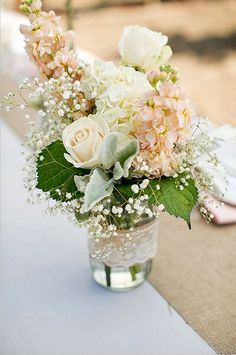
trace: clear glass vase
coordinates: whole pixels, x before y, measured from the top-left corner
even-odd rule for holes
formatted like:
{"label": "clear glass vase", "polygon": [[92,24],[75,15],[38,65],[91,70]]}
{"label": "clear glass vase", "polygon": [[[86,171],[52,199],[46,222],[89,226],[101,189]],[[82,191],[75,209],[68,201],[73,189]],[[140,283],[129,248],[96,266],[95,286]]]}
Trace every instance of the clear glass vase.
{"label": "clear glass vase", "polygon": [[110,236],[109,238],[100,238],[97,240],[89,239],[89,246],[91,269],[94,280],[99,284],[104,287],[114,291],[128,291],[142,284],[149,276],[152,266],[152,261],[157,249],[157,219],[155,218],[150,219],[140,220],[139,225],[129,230],[117,230],[114,236]]}

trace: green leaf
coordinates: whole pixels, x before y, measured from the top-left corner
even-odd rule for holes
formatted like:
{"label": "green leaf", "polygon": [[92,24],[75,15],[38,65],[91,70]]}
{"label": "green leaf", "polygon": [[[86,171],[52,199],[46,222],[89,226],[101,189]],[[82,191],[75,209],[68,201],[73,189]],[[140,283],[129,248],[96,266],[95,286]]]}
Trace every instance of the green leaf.
{"label": "green leaf", "polygon": [[127,177],[129,176],[129,170],[131,166],[133,160],[137,154],[139,150],[139,146],[137,140],[131,139],[130,140],[123,143],[124,144],[123,148],[117,151],[117,159],[124,171],[123,177]]}
{"label": "green leaf", "polygon": [[90,213],[89,212],[83,213],[82,213],[78,211],[74,213],[76,214],[75,215],[78,221],[78,222],[82,222],[86,220],[90,217]]}
{"label": "green leaf", "polygon": [[114,184],[113,183],[113,178],[111,179],[104,173],[100,170],[99,169],[95,169],[92,174],[90,178],[90,180],[86,187],[85,192],[84,201],[84,208],[85,212],[87,212],[100,201],[104,198],[111,195],[113,188]]}
{"label": "green leaf", "polygon": [[[177,177],[179,178],[167,177],[163,177],[159,180],[157,179],[151,180],[147,188],[143,190],[143,194],[147,194],[150,198],[148,200],[150,204],[155,205],[163,204],[165,208],[165,211],[174,216],[179,217],[185,220],[191,229],[190,216],[193,207],[197,204],[198,192],[196,188],[192,179],[187,180],[189,186],[185,186],[183,190],[179,190],[180,179],[185,176],[182,174]],[[116,189],[118,189],[121,194],[127,198],[136,196],[131,189],[132,183],[126,185],[116,185]],[[158,185],[160,186],[160,191],[155,187]]]}
{"label": "green leaf", "polygon": [[[67,193],[71,194],[73,198],[80,198],[83,194],[79,192],[75,184],[74,179],[74,175],[84,175],[89,173],[89,171],[84,169],[76,168],[64,158],[64,154],[66,151],[62,142],[57,140],[45,148],[40,155],[37,161],[37,169],[38,179],[37,188],[42,190],[45,192],[50,192],[50,196],[55,200],[65,201],[69,199],[65,197]],[[55,190],[60,190],[60,194]]]}
{"label": "green leaf", "polygon": [[121,179],[122,175],[123,177],[124,171],[120,163],[121,162],[116,162],[113,170],[113,176],[114,180],[118,180]]}
{"label": "green leaf", "polygon": [[152,181],[145,192],[149,195],[149,202],[155,205],[157,201],[165,206],[165,210],[170,214],[181,218],[185,220],[190,228],[191,228],[190,218],[191,212],[197,202],[198,196],[198,192],[193,180],[191,179],[188,180],[188,186],[185,186],[183,190],[179,190],[178,186],[179,180],[172,178],[163,178],[159,184],[160,186],[159,192],[156,188],[157,184]]}
{"label": "green leaf", "polygon": [[[118,162],[120,163],[118,169],[116,167],[114,172],[116,176],[119,176],[123,169],[123,172],[121,176],[128,177],[131,164],[134,158],[138,154],[139,146],[137,140],[119,132],[111,133],[105,138],[100,155],[100,160],[105,169],[109,170],[113,165]],[[119,173],[118,171],[119,168]]]}
{"label": "green leaf", "polygon": [[79,175],[75,175],[74,177],[74,181],[76,186],[78,190],[79,191],[83,193],[84,193],[86,186],[88,183],[90,179],[90,175],[85,175],[83,176]]}
{"label": "green leaf", "polygon": [[117,142],[117,137],[115,133],[110,133],[105,139],[103,143],[102,148],[100,154],[99,160],[100,160],[105,169],[109,170],[114,164],[117,160],[116,158]]}

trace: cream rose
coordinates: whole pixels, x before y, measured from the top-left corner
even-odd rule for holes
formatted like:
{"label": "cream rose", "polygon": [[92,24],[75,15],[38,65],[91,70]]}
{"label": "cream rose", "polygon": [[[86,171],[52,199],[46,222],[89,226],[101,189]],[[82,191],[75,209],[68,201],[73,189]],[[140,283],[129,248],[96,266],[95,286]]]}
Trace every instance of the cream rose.
{"label": "cream rose", "polygon": [[168,61],[172,54],[171,48],[167,45],[168,37],[164,35],[160,32],[155,32],[148,29],[144,27],[136,26],[129,26],[124,28],[119,44],[119,52],[121,56],[124,63],[134,67],[138,67],[147,71],[151,70],[156,69],[161,65]]}
{"label": "cream rose", "polygon": [[80,118],[65,128],[62,135],[63,143],[66,149],[69,154],[65,154],[65,159],[76,167],[81,168],[90,169],[98,165],[99,165],[99,156],[103,141],[106,136],[109,132],[108,126],[107,125],[103,118],[96,115],[92,115]]}

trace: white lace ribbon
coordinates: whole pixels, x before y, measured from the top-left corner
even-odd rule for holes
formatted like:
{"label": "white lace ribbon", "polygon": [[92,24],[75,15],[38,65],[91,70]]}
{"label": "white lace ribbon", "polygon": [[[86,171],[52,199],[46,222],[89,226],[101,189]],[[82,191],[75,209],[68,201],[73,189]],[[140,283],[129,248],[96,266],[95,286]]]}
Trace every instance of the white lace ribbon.
{"label": "white lace ribbon", "polygon": [[133,231],[127,230],[117,230],[117,236],[103,237],[95,240],[91,238],[88,243],[91,258],[103,263],[111,267],[120,266],[124,266],[128,267],[139,263],[143,263],[155,256],[157,245],[157,237],[158,233],[157,224],[157,219],[154,220],[134,229]]}

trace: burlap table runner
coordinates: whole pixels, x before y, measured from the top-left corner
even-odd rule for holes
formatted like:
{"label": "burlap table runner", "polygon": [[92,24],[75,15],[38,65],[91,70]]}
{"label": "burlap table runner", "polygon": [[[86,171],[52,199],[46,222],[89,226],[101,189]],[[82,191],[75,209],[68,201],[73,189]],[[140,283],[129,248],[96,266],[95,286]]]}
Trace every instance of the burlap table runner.
{"label": "burlap table runner", "polygon": [[206,224],[198,212],[194,211],[192,222],[192,231],[188,230],[187,226],[180,220],[165,214],[161,218],[159,232],[159,248],[154,263],[154,267],[150,277],[151,283],[190,325],[219,353],[230,354],[236,354],[236,226],[218,226]]}

